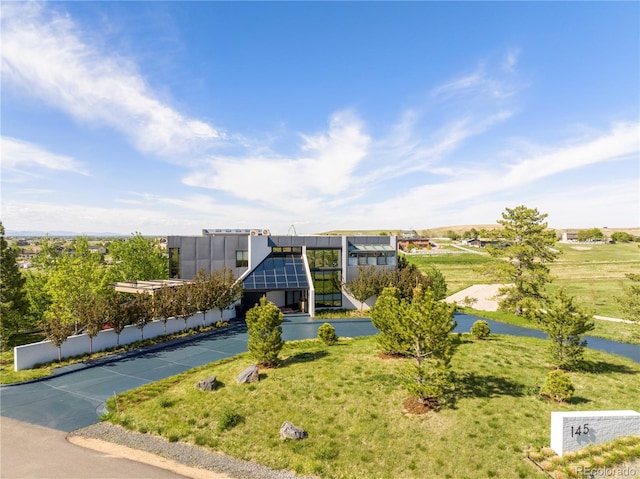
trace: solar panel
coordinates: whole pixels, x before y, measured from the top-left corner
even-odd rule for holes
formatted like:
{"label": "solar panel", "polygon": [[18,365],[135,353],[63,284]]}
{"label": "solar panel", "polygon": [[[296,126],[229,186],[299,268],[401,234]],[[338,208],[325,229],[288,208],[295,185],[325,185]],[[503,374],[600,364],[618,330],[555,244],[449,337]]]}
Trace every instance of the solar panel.
{"label": "solar panel", "polygon": [[258,290],[285,289],[304,289],[308,288],[308,283],[302,258],[289,256],[287,257],[270,257],[266,259],[251,273],[243,280],[245,289],[249,290],[260,289]]}

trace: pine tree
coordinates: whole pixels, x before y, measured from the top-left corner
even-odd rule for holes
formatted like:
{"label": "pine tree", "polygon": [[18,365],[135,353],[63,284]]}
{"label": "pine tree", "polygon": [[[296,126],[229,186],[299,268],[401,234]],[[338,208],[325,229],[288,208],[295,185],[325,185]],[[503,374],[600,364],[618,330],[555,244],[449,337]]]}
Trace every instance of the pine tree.
{"label": "pine tree", "polygon": [[507,208],[498,222],[505,228],[493,232],[496,243],[486,247],[491,256],[503,259],[505,261],[493,262],[487,267],[487,273],[499,281],[512,285],[501,289],[504,298],[500,303],[500,309],[520,315],[526,310],[534,308],[543,298],[544,287],[551,279],[548,263],[555,261],[560,253],[552,248],[556,241],[555,232],[549,229],[545,219],[548,215],[539,213],[537,209],[531,209],[524,206],[518,206],[513,209]]}
{"label": "pine tree", "polygon": [[569,369],[577,364],[581,360],[584,349],[588,343],[582,336],[595,328],[591,315],[580,308],[575,302],[574,298],[567,295],[564,289],[560,289],[554,298],[545,301],[542,308],[537,310],[534,316],[542,326],[544,331],[548,334],[549,340],[548,352],[550,360],[556,368]]}
{"label": "pine tree", "polygon": [[0,221],[0,338],[3,348],[7,346],[9,338],[11,334],[20,332],[27,324],[28,320],[27,316],[29,305],[26,295],[25,284],[25,279],[22,274],[17,263],[18,250],[9,246],[5,238],[5,229]]}
{"label": "pine tree", "polygon": [[246,313],[246,322],[249,336],[248,343],[248,348],[255,358],[258,363],[267,366],[271,366],[277,364],[278,356],[284,344],[282,337],[282,325],[283,315],[279,308],[273,303],[269,301],[263,296],[260,300],[260,304],[255,306]]}

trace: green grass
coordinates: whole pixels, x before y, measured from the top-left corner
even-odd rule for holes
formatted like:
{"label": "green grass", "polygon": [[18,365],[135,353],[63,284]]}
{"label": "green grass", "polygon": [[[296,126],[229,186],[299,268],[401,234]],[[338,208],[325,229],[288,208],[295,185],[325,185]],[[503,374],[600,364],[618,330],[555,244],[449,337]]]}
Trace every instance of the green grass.
{"label": "green grass", "polygon": [[556,277],[549,289],[553,290],[563,286],[572,295],[599,315],[615,317],[621,317],[622,313],[616,297],[624,294],[624,289],[630,282],[624,275],[640,271],[640,249],[636,243],[609,245],[573,245],[559,244],[558,248],[563,252],[560,258],[551,265],[551,272]]}
{"label": "green grass", "polygon": [[407,255],[406,257],[409,263],[416,265],[420,270],[424,270],[434,267],[440,271],[445,277],[447,284],[447,294],[449,295],[476,284],[489,282],[488,278],[481,271],[482,267],[488,263],[499,260],[493,258],[486,254],[460,253],[447,254]]}
{"label": "green grass", "polygon": [[[630,282],[624,275],[640,271],[640,251],[638,243],[591,245],[574,245],[557,243],[556,248],[562,252],[558,260],[550,265],[551,272],[554,277],[553,281],[548,287],[548,292],[553,292],[562,286],[584,306],[595,314],[604,316],[621,317],[622,313],[617,297],[624,294],[624,289]],[[458,254],[429,255],[419,256],[407,256],[408,261],[421,269],[435,267],[440,270],[446,279],[449,295],[475,284],[491,281],[482,271],[482,267],[488,263],[498,260],[485,255],[469,254]]]}
{"label": "green grass", "polygon": [[[640,409],[640,396],[631,393],[640,389],[640,365],[624,358],[590,350],[585,353],[586,364],[583,371],[570,373],[577,394],[570,404],[554,404],[540,399],[536,391],[549,371],[545,361],[545,342],[537,339],[494,336],[484,341],[470,341],[465,334],[452,364],[458,378],[455,408],[419,415],[407,415],[402,406],[407,394],[401,382],[407,360],[379,358],[373,337],[342,341],[328,349],[316,341],[287,342],[281,356],[284,360],[279,368],[262,370],[260,383],[239,386],[234,379],[253,360],[246,354],[208,365],[117,396],[117,412],[108,413],[107,419],[131,429],[199,445],[241,459],[258,462],[274,469],[288,469],[300,474],[315,474],[323,478],[415,478],[540,477],[540,471],[526,458],[525,451],[537,450],[549,444],[550,412],[592,409]],[[288,420],[305,429],[310,437],[302,441],[281,441],[278,434],[280,426]],[[204,392],[195,388],[196,381],[215,374],[224,386],[213,392]],[[241,419],[226,429],[219,424],[231,413]],[[115,411],[115,401],[111,399],[108,405],[111,411]]]}
{"label": "green grass", "polygon": [[[640,325],[616,322],[594,319],[595,329],[587,334],[591,336],[616,341],[640,345]],[[498,311],[494,312],[490,311],[482,311],[469,308],[459,308],[464,313],[518,326],[541,330],[541,326],[537,323],[521,316],[518,316],[512,313]]]}

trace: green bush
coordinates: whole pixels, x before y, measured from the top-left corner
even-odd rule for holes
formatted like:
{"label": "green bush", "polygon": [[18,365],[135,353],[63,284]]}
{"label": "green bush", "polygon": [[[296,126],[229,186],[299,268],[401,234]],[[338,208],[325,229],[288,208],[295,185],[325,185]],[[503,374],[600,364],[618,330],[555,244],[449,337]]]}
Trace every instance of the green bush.
{"label": "green bush", "polygon": [[477,320],[479,321],[475,321],[471,328],[470,333],[477,339],[485,339],[490,335],[491,331],[489,325],[486,321],[482,320]]}
{"label": "green bush", "polygon": [[284,344],[282,337],[282,325],[283,315],[279,308],[263,296],[260,300],[260,304],[255,306],[248,311],[245,318],[249,335],[248,344],[248,349],[259,364],[265,366],[273,366],[277,364],[279,354]]}
{"label": "green bush", "polygon": [[330,345],[334,344],[338,341],[338,337],[336,334],[335,329],[330,323],[325,323],[319,327],[317,335],[319,340],[326,345]]}
{"label": "green bush", "polygon": [[222,432],[231,429],[237,425],[243,420],[242,416],[236,413],[233,409],[226,407],[220,411],[217,427],[218,432]]}
{"label": "green bush", "polygon": [[570,400],[574,393],[575,389],[568,374],[561,370],[553,370],[548,374],[546,379],[540,390],[540,394],[543,396],[558,402],[562,402]]}

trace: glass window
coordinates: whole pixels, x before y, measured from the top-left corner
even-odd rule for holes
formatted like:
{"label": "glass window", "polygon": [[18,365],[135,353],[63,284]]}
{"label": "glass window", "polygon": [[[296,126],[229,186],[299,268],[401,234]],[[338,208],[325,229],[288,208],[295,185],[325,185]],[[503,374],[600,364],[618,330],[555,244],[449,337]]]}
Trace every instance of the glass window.
{"label": "glass window", "polygon": [[236,267],[248,267],[248,250],[237,250],[236,253]]}
{"label": "glass window", "polygon": [[379,254],[381,255],[377,256],[377,265],[383,265],[387,264],[385,256],[383,254]]}
{"label": "glass window", "polygon": [[180,248],[169,248],[169,278],[181,278],[180,257]]}

